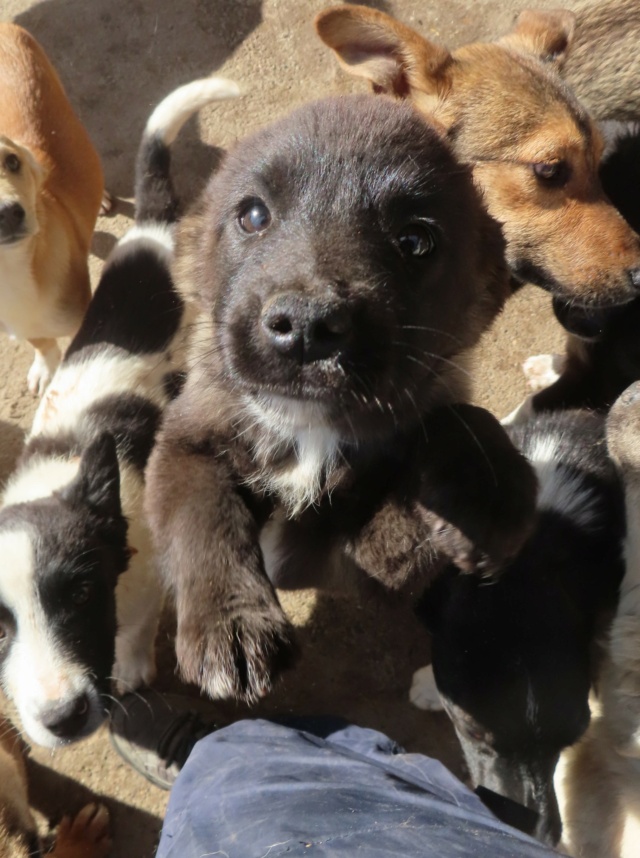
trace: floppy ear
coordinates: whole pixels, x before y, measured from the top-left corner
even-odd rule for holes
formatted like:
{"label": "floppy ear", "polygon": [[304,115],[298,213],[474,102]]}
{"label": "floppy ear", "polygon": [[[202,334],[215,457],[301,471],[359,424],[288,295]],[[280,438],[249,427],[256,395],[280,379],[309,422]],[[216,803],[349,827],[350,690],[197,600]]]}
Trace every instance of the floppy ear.
{"label": "floppy ear", "polygon": [[73,505],[85,506],[105,518],[113,518],[122,516],[120,497],[120,477],[115,440],[111,434],[104,432],[91,442],[82,455],[79,471],[74,480],[60,492],[60,498]]}
{"label": "floppy ear", "polygon": [[315,18],[315,27],[322,41],[334,51],[341,66],[351,74],[369,79],[375,91],[406,98],[414,89],[430,95],[437,95],[446,79],[446,70],[453,59],[447,49],[428,41],[413,30],[381,12],[363,6],[335,7],[322,12]]}
{"label": "floppy ear", "polygon": [[560,9],[547,11],[537,10],[525,10],[520,13],[513,29],[498,42],[521,53],[534,55],[540,60],[554,64],[559,70],[566,60],[573,37],[576,19],[574,14],[567,10]]}

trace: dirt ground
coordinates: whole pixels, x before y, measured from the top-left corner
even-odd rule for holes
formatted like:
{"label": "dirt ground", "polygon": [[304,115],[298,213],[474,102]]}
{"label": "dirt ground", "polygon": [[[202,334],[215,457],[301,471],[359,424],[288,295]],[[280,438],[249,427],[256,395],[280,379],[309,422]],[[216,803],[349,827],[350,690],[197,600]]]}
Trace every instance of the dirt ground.
{"label": "dirt ground", "polygon": [[[314,35],[311,22],[315,13],[330,4],[324,0],[47,0],[3,0],[0,18],[22,24],[41,41],[61,76],[103,159],[108,187],[117,198],[114,214],[98,221],[91,262],[94,281],[110,248],[131,223],[133,158],[143,125],[153,106],[175,86],[215,70],[238,81],[244,97],[209,108],[187,126],[176,146],[176,176],[184,201],[191,200],[214,165],[221,148],[308,99],[363,87],[342,73]],[[428,715],[412,708],[407,697],[412,672],[428,660],[428,640],[407,605],[306,591],[285,596],[285,604],[299,630],[303,657],[262,709],[283,712],[335,712],[362,724],[385,730],[408,749],[434,755],[461,773],[456,742],[444,716]],[[113,813],[114,858],[150,858],[154,853],[168,795],[130,771],[111,749],[104,729],[85,743],[54,753],[33,750],[32,785],[34,804],[49,818],[76,807],[91,794],[102,797]],[[475,373],[475,401],[504,416],[526,395],[520,364],[529,354],[560,350],[563,337],[550,312],[548,298],[540,291],[529,287],[513,298],[480,347]],[[381,0],[369,4],[390,12],[426,34],[452,45],[505,32],[518,9],[533,4],[520,0]],[[0,393],[0,484],[9,475],[36,406],[26,388],[26,373],[32,358],[29,348],[1,336],[0,365],[4,381]],[[160,638],[160,688],[177,688],[168,623]],[[537,0],[540,7],[562,5],[556,0]]]}

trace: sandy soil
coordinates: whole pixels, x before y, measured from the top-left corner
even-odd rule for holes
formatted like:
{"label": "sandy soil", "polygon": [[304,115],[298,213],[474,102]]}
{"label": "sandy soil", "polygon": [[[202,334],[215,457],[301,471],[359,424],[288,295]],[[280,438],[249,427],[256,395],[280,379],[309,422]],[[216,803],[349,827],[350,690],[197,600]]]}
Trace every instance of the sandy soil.
{"label": "sandy soil", "polygon": [[[98,222],[91,262],[94,281],[114,241],[130,226],[133,160],[142,127],[152,107],[175,86],[215,70],[240,82],[244,98],[209,108],[187,126],[176,147],[176,172],[183,199],[190,201],[214,165],[221,148],[301,102],[326,94],[364,88],[341,73],[314,35],[311,23],[315,13],[329,4],[324,0],[73,0],[3,0],[0,18],[23,24],[41,41],[60,73],[71,98],[103,158],[108,187],[118,198],[113,215]],[[407,696],[412,672],[428,660],[428,640],[407,605],[373,598],[320,595],[307,591],[285,596],[285,604],[299,630],[303,656],[296,670],[288,675],[264,708],[277,711],[333,712],[388,732],[408,749],[435,755],[461,773],[456,742],[444,716],[428,715],[411,708]],[[36,749],[33,753],[32,788],[34,802],[49,819],[76,807],[91,794],[101,796],[112,810],[116,858],[150,858],[154,853],[167,796],[127,768],[114,753],[103,730],[87,742],[52,755]],[[548,297],[531,287],[514,297],[480,347],[475,372],[477,401],[503,416],[526,394],[520,364],[528,354],[561,350],[563,337],[550,312]],[[382,0],[368,4],[389,11],[423,32],[453,45],[503,32],[525,0]],[[8,477],[36,405],[26,390],[26,373],[32,358],[29,348],[0,336],[0,364],[3,380],[0,396],[0,484]],[[168,622],[160,640],[160,688],[177,688]],[[537,6],[558,5],[550,0]]]}

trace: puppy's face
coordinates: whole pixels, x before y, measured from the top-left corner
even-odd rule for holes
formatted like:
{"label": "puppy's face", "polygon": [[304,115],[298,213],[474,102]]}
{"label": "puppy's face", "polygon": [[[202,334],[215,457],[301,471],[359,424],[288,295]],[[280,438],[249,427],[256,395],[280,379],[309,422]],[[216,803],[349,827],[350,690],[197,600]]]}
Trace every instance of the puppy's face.
{"label": "puppy's face", "polygon": [[198,212],[186,223],[179,240],[178,282],[195,293],[211,323],[213,342],[203,344],[201,362],[259,408],[281,407],[288,402],[306,425],[313,410],[345,434],[361,437],[400,418],[415,419],[450,386],[458,385],[457,362],[498,312],[507,291],[499,230],[480,205],[467,170],[457,164],[438,135],[404,104],[365,96],[328,100],[307,106],[237,147],[207,188]]}
{"label": "puppy's face", "polygon": [[26,731],[34,742],[52,748],[91,734],[104,719],[114,657],[116,628],[114,595],[117,577],[127,566],[126,523],[120,511],[118,466],[112,438],[104,435],[86,449],[75,478],[51,497],[10,504],[0,511],[0,676],[5,693],[14,701]]}
{"label": "puppy's face", "polygon": [[44,171],[27,148],[15,143],[8,138],[0,135],[0,248],[15,244],[38,231],[37,208],[37,198],[44,180]]}
{"label": "puppy's face", "polygon": [[599,182],[598,165],[603,146],[597,129],[556,73],[570,47],[574,18],[566,12],[524,12],[512,32],[496,44],[471,44],[452,53],[384,14],[367,8],[350,6],[329,9],[317,18],[317,31],[347,71],[370,80],[375,89],[411,100],[421,112],[442,124],[458,158],[470,165],[491,214],[501,223],[507,245],[507,261],[517,280],[532,282],[563,299],[586,307],[619,305],[632,299],[640,286],[640,240],[605,198]]}

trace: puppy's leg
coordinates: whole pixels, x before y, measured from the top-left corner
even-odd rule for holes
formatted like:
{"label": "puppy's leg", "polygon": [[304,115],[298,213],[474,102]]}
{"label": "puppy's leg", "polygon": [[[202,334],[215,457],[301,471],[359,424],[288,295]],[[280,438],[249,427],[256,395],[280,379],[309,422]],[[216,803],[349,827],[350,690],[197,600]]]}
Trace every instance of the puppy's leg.
{"label": "puppy's leg", "polygon": [[35,350],[35,357],[27,376],[28,388],[33,395],[42,395],[46,388],[61,359],[61,352],[55,339],[46,338],[30,339],[29,341]]}
{"label": "puppy's leg", "polygon": [[53,858],[105,858],[111,850],[112,843],[109,833],[109,814],[105,806],[93,803],[85,806],[74,818],[64,817],[59,826],[55,847],[49,854]]}
{"label": "puppy's leg", "polygon": [[118,604],[118,631],[116,642],[115,665],[112,673],[117,693],[122,694],[135,690],[142,685],[150,685],[156,674],[155,643],[163,599],[160,581],[149,581],[149,586],[142,588],[138,598],[132,600],[121,609]]}
{"label": "puppy's leg", "polygon": [[432,665],[430,664],[419,669],[413,674],[412,685],[409,693],[409,697],[412,704],[420,709],[428,711],[443,711],[443,704],[436,684]]}
{"label": "puppy's leg", "polygon": [[148,465],[145,503],[162,571],[175,596],[177,619],[176,653],[183,676],[198,685],[212,697],[233,697],[254,700],[269,692],[274,676],[290,661],[293,646],[291,628],[265,572],[255,519],[244,502],[229,466],[210,438],[203,438],[201,425],[192,435],[184,424],[190,408],[184,406],[184,393],[173,404]]}

